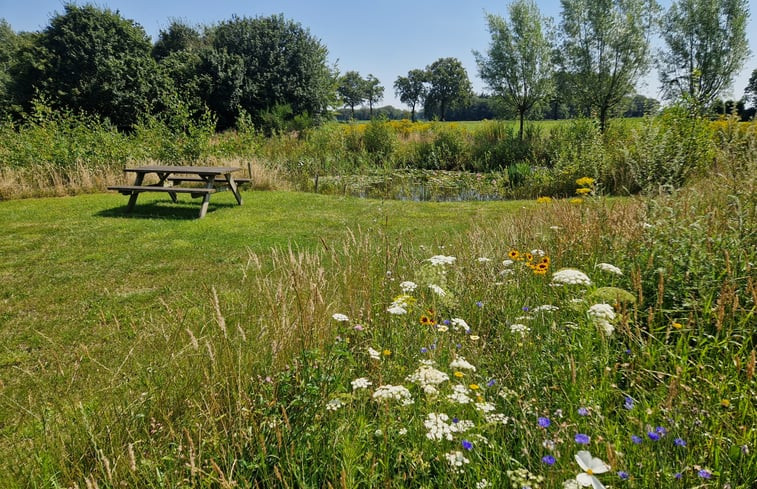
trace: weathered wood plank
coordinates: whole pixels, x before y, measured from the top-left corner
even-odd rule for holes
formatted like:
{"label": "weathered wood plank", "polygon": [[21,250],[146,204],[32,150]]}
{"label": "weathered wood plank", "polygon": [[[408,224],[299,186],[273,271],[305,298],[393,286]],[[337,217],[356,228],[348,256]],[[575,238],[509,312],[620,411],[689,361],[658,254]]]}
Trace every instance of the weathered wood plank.
{"label": "weathered wood plank", "polygon": [[217,189],[211,188],[196,188],[174,187],[150,186],[138,186],[112,186],[106,187],[110,190],[115,190],[125,194],[129,194],[143,192],[155,192],[178,193],[205,194],[215,193]]}

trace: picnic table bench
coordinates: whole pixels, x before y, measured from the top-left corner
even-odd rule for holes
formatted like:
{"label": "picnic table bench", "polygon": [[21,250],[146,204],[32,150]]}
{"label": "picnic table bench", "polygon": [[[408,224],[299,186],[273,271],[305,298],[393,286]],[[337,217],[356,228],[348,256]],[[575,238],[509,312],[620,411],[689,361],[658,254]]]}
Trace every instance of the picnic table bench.
{"label": "picnic table bench", "polygon": [[[123,172],[136,174],[134,185],[125,185],[109,186],[108,189],[117,191],[124,195],[130,196],[126,211],[131,213],[141,192],[163,192],[168,193],[173,202],[178,202],[177,193],[189,194],[192,198],[203,197],[199,214],[199,218],[205,217],[207,211],[210,195],[218,191],[228,189],[233,193],[239,205],[242,205],[242,198],[237,184],[249,182],[250,178],[236,179],[231,174],[242,169],[237,167],[166,166],[151,165],[138,167],[126,167]],[[145,175],[155,173],[159,180],[156,184],[143,185]],[[203,183],[204,187],[182,187],[174,185],[174,183]]]}

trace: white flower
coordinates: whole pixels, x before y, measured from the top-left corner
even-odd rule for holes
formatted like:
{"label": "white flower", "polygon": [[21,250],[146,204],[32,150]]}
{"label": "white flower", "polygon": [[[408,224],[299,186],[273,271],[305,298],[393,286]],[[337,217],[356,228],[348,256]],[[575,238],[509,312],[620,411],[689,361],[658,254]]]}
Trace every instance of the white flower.
{"label": "white flower", "polygon": [[456,261],[456,257],[450,256],[440,255],[436,255],[426,260],[430,262],[434,266],[442,265],[446,265],[454,263]]}
{"label": "white flower", "polygon": [[400,401],[404,405],[414,404],[413,403],[410,392],[405,387],[400,385],[396,386],[392,385],[382,385],[377,388],[372,397],[377,401],[386,400],[395,400]]}
{"label": "white flower", "polygon": [[399,284],[399,285],[403,292],[407,294],[412,292],[417,288],[417,284],[411,281],[404,281]]}
{"label": "white flower", "polygon": [[429,385],[434,386],[438,385],[450,379],[447,373],[445,373],[427,365],[421,365],[414,373],[408,376],[406,380],[419,385],[424,388]]}
{"label": "white flower", "polygon": [[501,424],[506,425],[509,421],[509,417],[501,413],[490,413],[485,415],[485,419],[487,423],[492,424]]}
{"label": "white flower", "polygon": [[480,263],[486,263],[491,261],[491,259],[486,257],[480,257],[476,260]]}
{"label": "white flower", "polygon": [[465,358],[460,356],[455,359],[450,363],[449,367],[452,369],[459,369],[470,370],[474,372],[476,371],[476,367],[471,364],[467,362]]}
{"label": "white flower", "polygon": [[332,317],[333,319],[340,322],[347,322],[349,321],[349,317],[343,314],[339,313],[336,313],[332,315]]}
{"label": "white flower", "polygon": [[476,483],[476,489],[485,489],[491,486],[487,480],[488,479],[482,479],[482,480]]}
{"label": "white flower", "polygon": [[513,260],[509,259],[505,259],[502,263],[503,266],[507,267],[511,266],[514,262]]}
{"label": "white flower", "polygon": [[406,435],[408,432],[409,431],[405,428],[401,428],[398,430],[398,434],[402,436]]}
{"label": "white flower", "polygon": [[570,479],[563,482],[563,489],[579,489],[579,485],[575,479]]}
{"label": "white flower", "polygon": [[473,401],[468,395],[469,389],[465,386],[461,384],[456,384],[458,385],[453,386],[453,393],[448,395],[447,398],[448,399],[459,404],[467,404]]}
{"label": "white flower", "polygon": [[452,318],[451,321],[452,326],[455,331],[459,331],[461,329],[466,330],[470,329],[469,326],[466,321],[460,318]]}
{"label": "white flower", "polygon": [[554,273],[552,277],[552,284],[581,285],[591,285],[591,281],[587,275],[579,270],[570,268],[564,268]]}
{"label": "white flower", "polygon": [[335,411],[339,409],[345,405],[345,403],[339,398],[334,398],[327,403],[326,408],[329,411]]}
{"label": "white flower", "polygon": [[368,353],[373,360],[380,360],[381,358],[380,353],[376,350],[370,347],[367,348]]}
{"label": "white flower", "polygon": [[559,310],[559,306],[549,305],[540,305],[533,309],[532,312],[536,313],[537,312],[553,312]]}
{"label": "white flower", "polygon": [[429,284],[429,288],[434,292],[441,297],[445,297],[446,293],[443,288],[435,284]]}
{"label": "white flower", "polygon": [[604,271],[618,275],[623,275],[623,272],[617,267],[611,264],[607,263],[598,263],[595,268],[597,268],[603,271]]}
{"label": "white flower", "polygon": [[517,323],[510,325],[510,331],[513,333],[518,333],[522,335],[524,337],[526,333],[530,331],[529,327],[523,324]]}
{"label": "white flower", "polygon": [[490,413],[496,410],[496,408],[494,404],[487,402],[477,402],[475,405],[476,409],[484,413]]}
{"label": "white flower", "polygon": [[443,333],[448,331],[449,330],[448,326],[444,325],[438,325],[437,328],[436,328],[438,332],[442,332]]}
{"label": "white flower", "polygon": [[595,477],[595,474],[601,474],[609,471],[610,467],[600,459],[592,456],[589,451],[579,451],[575,456],[576,461],[584,472],[579,473],[576,477],[576,482],[582,487],[586,487],[591,486],[595,489],[604,489],[604,485]]}
{"label": "white flower", "polygon": [[597,326],[601,327],[606,336],[610,336],[614,332],[614,327],[610,321],[614,320],[616,316],[613,307],[608,304],[600,303],[602,304],[595,304],[590,307],[587,313]]}
{"label": "white flower", "polygon": [[390,314],[397,315],[403,315],[407,313],[407,310],[403,307],[399,305],[395,304],[392,304],[387,310]]}
{"label": "white flower", "polygon": [[433,441],[438,441],[446,439],[451,441],[453,438],[453,432],[451,426],[447,421],[449,421],[449,416],[443,413],[429,413],[424,423],[424,425],[428,431],[426,435],[427,438]]}
{"label": "white flower", "polygon": [[458,420],[457,422],[453,422],[450,426],[452,432],[460,433],[464,433],[474,428],[475,428],[475,424],[469,420]]}
{"label": "white flower", "polygon": [[531,254],[535,256],[536,257],[540,257],[545,256],[546,253],[543,250],[539,249],[533,249],[532,251],[531,249]]}
{"label": "white flower", "polygon": [[365,389],[373,384],[372,383],[366,378],[358,378],[352,381],[351,380],[352,390]]}
{"label": "white flower", "polygon": [[469,460],[465,457],[461,451],[452,451],[444,455],[445,457],[452,467],[456,469],[463,466],[464,464],[468,464]]}

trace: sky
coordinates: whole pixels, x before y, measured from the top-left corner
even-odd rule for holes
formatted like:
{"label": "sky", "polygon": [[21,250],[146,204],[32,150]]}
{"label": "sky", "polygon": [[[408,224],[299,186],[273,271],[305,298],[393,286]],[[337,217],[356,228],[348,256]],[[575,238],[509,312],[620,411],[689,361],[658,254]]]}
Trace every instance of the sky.
{"label": "sky", "polygon": [[[369,74],[376,76],[385,88],[384,99],[378,104],[406,108],[395,95],[393,85],[398,76],[406,76],[409,70],[426,67],[441,57],[453,57],[459,59],[466,69],[476,93],[486,92],[486,86],[479,77],[473,51],[486,52],[491,38],[485,20],[486,12],[507,17],[507,1],[461,0],[334,0],[330,1],[308,0],[255,0],[246,2],[225,0],[97,0],[92,3],[100,7],[119,11],[122,16],[140,24],[154,41],[162,28],[166,29],[172,19],[178,19],[190,24],[207,25],[230,19],[232,15],[252,17],[283,14],[285,18],[299,23],[328,48],[330,63],[335,64],[341,73],[353,70],[365,77]],[[55,14],[63,11],[65,0],[0,0],[0,17],[9,22],[14,31],[39,31],[44,29]],[[750,17],[747,32],[752,55],[734,81],[733,88],[724,98],[740,98],[757,63],[757,0],[749,0]],[[657,72],[653,71],[638,84],[637,91],[646,96],[660,98]],[[543,15],[551,17],[559,24],[560,0],[535,0]],[[657,0],[667,9],[671,1]],[[76,1],[80,5],[88,2]]]}

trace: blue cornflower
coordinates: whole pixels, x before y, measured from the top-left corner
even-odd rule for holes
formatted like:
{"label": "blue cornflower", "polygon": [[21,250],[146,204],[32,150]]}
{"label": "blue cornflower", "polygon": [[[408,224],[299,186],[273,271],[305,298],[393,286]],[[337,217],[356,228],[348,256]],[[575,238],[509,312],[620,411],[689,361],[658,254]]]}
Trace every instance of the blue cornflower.
{"label": "blue cornflower", "polygon": [[549,418],[545,417],[539,417],[537,420],[539,426],[543,428],[548,428],[551,424],[551,422]]}
{"label": "blue cornflower", "polygon": [[579,409],[578,407],[578,414],[582,416],[587,416],[589,413],[588,409],[584,407],[580,407]]}
{"label": "blue cornflower", "polygon": [[469,451],[472,450],[473,446],[473,444],[469,441],[464,439],[463,441],[462,439],[462,447],[465,449]]}
{"label": "blue cornflower", "polygon": [[574,439],[576,443],[583,444],[589,444],[590,442],[590,438],[588,435],[579,433],[575,435]]}
{"label": "blue cornflower", "polygon": [[675,473],[674,476],[675,479],[680,480],[682,478],[682,474],[679,472],[677,473]]}
{"label": "blue cornflower", "polygon": [[477,301],[476,304],[479,308],[482,308],[484,305],[485,304],[481,301]]}
{"label": "blue cornflower", "polygon": [[631,397],[627,396],[625,396],[624,401],[624,408],[628,410],[631,410],[634,406],[634,401]]}
{"label": "blue cornflower", "polygon": [[676,438],[674,441],[674,444],[679,447],[685,447],[687,446],[686,441],[680,438]]}
{"label": "blue cornflower", "polygon": [[529,307],[527,306],[523,306],[522,309],[524,312],[528,312],[529,311]]}
{"label": "blue cornflower", "polygon": [[631,349],[626,349],[625,352],[628,356],[629,355],[632,353]]}
{"label": "blue cornflower", "polygon": [[705,479],[709,479],[712,477],[712,473],[705,469],[702,469],[698,471],[698,476],[701,478]]}
{"label": "blue cornflower", "polygon": [[632,435],[631,438],[632,442],[635,444],[641,444],[643,440],[642,439],[642,438],[636,435]]}
{"label": "blue cornflower", "polygon": [[618,475],[620,479],[625,480],[629,479],[629,475],[627,472],[623,471],[618,471],[617,474]]}
{"label": "blue cornflower", "polygon": [[541,458],[542,462],[550,466],[554,464],[556,460],[555,459],[554,457],[550,455],[547,455]]}
{"label": "blue cornflower", "polygon": [[461,343],[456,343],[456,348],[459,349],[462,347]]}
{"label": "blue cornflower", "polygon": [[658,426],[655,430],[660,436],[664,436],[667,434],[667,430],[663,427],[662,426]]}
{"label": "blue cornflower", "polygon": [[445,319],[441,322],[445,325],[449,326],[451,323],[452,322],[448,319]]}
{"label": "blue cornflower", "polygon": [[452,422],[456,424],[459,422],[459,418],[455,417],[453,417]]}
{"label": "blue cornflower", "polygon": [[424,347],[421,347],[420,351],[423,355],[424,354],[428,352],[428,348]]}
{"label": "blue cornflower", "polygon": [[490,379],[486,384],[487,387],[492,387],[496,383],[495,379]]}
{"label": "blue cornflower", "polygon": [[660,439],[660,435],[658,433],[650,431],[650,432],[647,433],[648,438],[653,441],[657,441]]}

